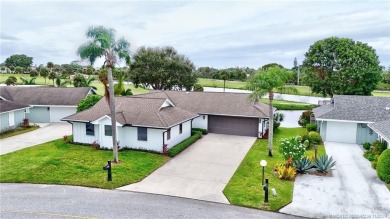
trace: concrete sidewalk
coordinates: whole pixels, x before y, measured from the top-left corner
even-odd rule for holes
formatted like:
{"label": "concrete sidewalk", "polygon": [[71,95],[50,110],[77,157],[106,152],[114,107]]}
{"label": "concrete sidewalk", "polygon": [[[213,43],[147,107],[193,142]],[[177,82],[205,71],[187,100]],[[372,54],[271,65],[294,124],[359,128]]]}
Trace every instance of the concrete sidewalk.
{"label": "concrete sidewalk", "polygon": [[209,133],[188,148],[170,161],[140,182],[119,188],[117,189],[124,190],[133,191],[182,197],[201,200],[223,203],[230,203],[222,192],[244,157],[251,147],[256,138],[252,137],[227,135]]}
{"label": "concrete sidewalk", "polygon": [[30,132],[14,136],[0,140],[0,155],[6,154],[12,152],[25,148],[40,144],[60,138],[61,138],[65,135],[72,135],[72,125],[68,123],[50,123],[48,124],[39,124],[41,128]]}
{"label": "concrete sidewalk", "polygon": [[332,172],[332,176],[300,175],[295,179],[293,200],[291,204],[281,209],[280,212],[290,214],[314,218],[386,218],[390,217],[390,193],[384,182],[378,179],[376,172],[371,166],[370,162],[364,158],[362,149],[357,144],[350,144],[330,142],[325,142],[325,146],[327,154],[333,157],[337,163]]}

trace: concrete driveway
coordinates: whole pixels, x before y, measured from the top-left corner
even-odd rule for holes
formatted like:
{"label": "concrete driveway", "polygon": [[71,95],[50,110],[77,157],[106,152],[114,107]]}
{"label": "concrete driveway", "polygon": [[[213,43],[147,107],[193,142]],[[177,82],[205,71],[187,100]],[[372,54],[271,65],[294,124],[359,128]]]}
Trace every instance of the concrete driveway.
{"label": "concrete driveway", "polygon": [[222,203],[229,203],[222,192],[225,187],[244,157],[251,147],[255,140],[255,137],[235,136],[209,133],[157,170],[140,182],[119,188],[120,190],[124,190],[175,196],[203,200]]}
{"label": "concrete driveway", "polygon": [[375,170],[371,168],[370,162],[363,157],[363,150],[357,144],[349,144],[330,142],[325,142],[325,147],[328,155],[333,156],[337,163],[331,177],[325,177],[310,175],[300,175],[295,180],[293,202],[287,206],[280,210],[280,212],[308,217],[319,218],[386,218],[390,217],[390,193],[383,182],[379,180]]}
{"label": "concrete driveway", "polygon": [[6,154],[12,152],[25,148],[40,144],[60,138],[61,138],[65,135],[72,135],[72,128],[71,124],[63,122],[65,123],[59,123],[39,124],[40,128],[36,130],[26,133],[14,136],[0,140],[0,155]]}

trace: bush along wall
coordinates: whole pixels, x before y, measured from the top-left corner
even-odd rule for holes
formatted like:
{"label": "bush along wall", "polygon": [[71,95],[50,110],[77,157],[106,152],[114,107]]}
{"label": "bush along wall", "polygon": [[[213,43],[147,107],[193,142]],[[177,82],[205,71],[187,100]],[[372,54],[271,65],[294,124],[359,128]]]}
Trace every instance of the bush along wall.
{"label": "bush along wall", "polygon": [[202,134],[202,132],[201,131],[197,131],[193,129],[192,131],[192,135],[190,137],[176,145],[169,150],[168,149],[168,153],[167,153],[169,157],[173,157],[175,156],[188,147],[200,138],[201,138]]}

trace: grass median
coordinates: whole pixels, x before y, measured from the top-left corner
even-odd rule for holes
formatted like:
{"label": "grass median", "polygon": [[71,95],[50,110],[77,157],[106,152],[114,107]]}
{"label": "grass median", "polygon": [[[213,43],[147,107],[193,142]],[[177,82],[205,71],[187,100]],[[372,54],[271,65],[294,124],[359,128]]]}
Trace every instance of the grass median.
{"label": "grass median", "polygon": [[74,185],[112,189],[139,181],[151,173],[166,162],[169,158],[158,154],[129,150],[119,152],[119,159],[121,162],[112,166],[112,182],[107,182],[107,173],[101,168],[106,165],[108,160],[112,160],[112,151],[108,150],[94,150],[89,146],[74,145],[65,142],[61,139],[39,145],[11,153],[0,156],[1,169],[0,170],[0,182],[5,183],[33,183]]}

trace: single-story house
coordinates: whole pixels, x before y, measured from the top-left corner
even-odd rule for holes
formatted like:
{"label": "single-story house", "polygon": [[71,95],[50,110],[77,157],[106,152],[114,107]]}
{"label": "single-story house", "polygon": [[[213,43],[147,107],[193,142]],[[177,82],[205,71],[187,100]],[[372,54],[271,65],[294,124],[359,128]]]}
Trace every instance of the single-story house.
{"label": "single-story house", "polygon": [[375,131],[383,126],[378,125],[374,125],[390,119],[390,98],[386,97],[364,96],[342,95],[335,95],[328,104],[313,109],[313,113],[318,126],[319,131],[324,141],[328,141],[348,143],[362,144],[366,142],[373,142],[379,138],[379,133]]}
{"label": "single-story house", "polygon": [[374,123],[367,125],[375,132],[376,132],[380,141],[388,143],[387,144],[388,149],[390,146],[390,120],[386,120],[384,121]]}
{"label": "single-story house", "polygon": [[39,123],[60,122],[62,118],[76,113],[78,103],[89,94],[95,93],[92,88],[64,88],[44,87],[40,87],[4,86],[0,88],[0,99],[7,100],[15,103],[31,105],[30,111],[25,114],[31,123]]}
{"label": "single-story house", "polygon": [[28,112],[30,106],[23,104],[16,103],[5,100],[0,99],[0,133],[17,128],[24,120],[26,111]]}
{"label": "single-story house", "polygon": [[[191,136],[191,128],[199,128],[206,129],[212,133],[217,133],[261,137],[265,137],[268,132],[268,114],[269,106],[262,103],[250,103],[248,94],[202,92],[158,91],[147,94],[128,97],[116,97],[116,118],[118,130],[117,135],[120,147],[142,149],[163,152],[163,146],[166,145],[168,149]],[[94,142],[105,148],[112,148],[112,140],[110,112],[106,100],[102,99],[96,105],[89,109],[67,117],[61,120],[73,123],[73,141],[80,143],[92,144]]]}

